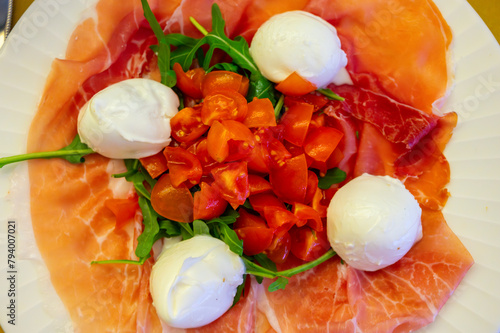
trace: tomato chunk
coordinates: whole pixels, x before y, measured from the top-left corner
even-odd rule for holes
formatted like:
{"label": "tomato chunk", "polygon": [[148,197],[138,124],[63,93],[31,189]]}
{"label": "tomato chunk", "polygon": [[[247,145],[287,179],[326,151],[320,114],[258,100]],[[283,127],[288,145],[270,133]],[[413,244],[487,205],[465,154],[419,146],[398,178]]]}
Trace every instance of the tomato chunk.
{"label": "tomato chunk", "polygon": [[184,72],[181,65],[178,63],[174,63],[173,68],[176,74],[177,80],[177,86],[183,93],[196,99],[200,99],[203,97],[201,88],[205,72],[202,68],[197,68]]}
{"label": "tomato chunk", "polygon": [[298,258],[305,261],[310,261],[314,260],[318,258],[329,250],[330,246],[326,233],[326,231],[314,231],[307,226],[298,228],[293,228],[289,231],[291,238],[291,252]]}
{"label": "tomato chunk", "polygon": [[231,162],[215,167],[210,171],[214,178],[214,183],[224,199],[228,201],[231,206],[235,209],[246,201],[249,195],[249,190],[247,166],[246,162]]}
{"label": "tomato chunk", "polygon": [[172,137],[179,142],[193,142],[204,134],[210,127],[202,123],[201,118],[201,112],[200,108],[196,108],[186,107],[179,111],[175,116],[171,118],[170,122],[171,130]]}
{"label": "tomato chunk", "polygon": [[284,139],[295,145],[302,146],[306,137],[311,120],[314,109],[313,105],[304,103],[295,103],[284,113],[281,119],[280,123],[284,125]]}
{"label": "tomato chunk", "polygon": [[247,127],[251,128],[271,126],[276,126],[276,119],[273,106],[271,102],[268,98],[261,99],[253,98],[255,99],[248,104],[248,109],[247,114],[243,122]]}
{"label": "tomato chunk", "polygon": [[254,195],[256,194],[268,192],[272,192],[272,187],[270,183],[265,179],[262,177],[257,175],[249,174],[249,185],[250,195]]}
{"label": "tomato chunk", "polygon": [[298,203],[294,203],[292,210],[293,214],[300,220],[303,221],[297,226],[302,226],[307,224],[313,229],[317,231],[323,231],[323,225],[320,214],[316,210],[311,207],[304,204]]}
{"label": "tomato chunk", "polygon": [[330,156],[336,148],[343,136],[343,133],[335,128],[322,126],[314,129],[308,133],[304,143],[304,149],[305,153],[316,161],[321,162],[326,162]]}
{"label": "tomato chunk", "polygon": [[258,212],[262,216],[264,216],[264,211],[265,207],[277,207],[285,209],[285,205],[275,194],[271,193],[261,193],[254,195],[250,196],[249,199],[251,205],[254,210]]}
{"label": "tomato chunk", "polygon": [[201,190],[194,193],[194,201],[193,218],[194,220],[199,219],[209,220],[217,217],[223,214],[226,209],[228,203],[222,196],[219,191],[206,182],[201,182],[200,186]]}
{"label": "tomato chunk", "polygon": [[188,188],[183,184],[177,187],[173,187],[170,177],[168,173],[161,176],[153,188],[151,194],[151,203],[154,210],[159,214],[165,218],[179,222],[184,222],[188,223],[193,221],[193,198]]}
{"label": "tomato chunk", "polygon": [[281,264],[285,262],[290,252],[291,244],[291,237],[288,231],[284,230],[279,230],[275,231],[272,241],[268,248],[264,251],[270,260],[277,264]]}
{"label": "tomato chunk", "polygon": [[289,230],[293,226],[300,222],[298,218],[291,212],[284,208],[278,207],[272,207],[266,206],[268,207],[264,207],[264,216],[269,227],[274,229],[281,228],[285,230]]}
{"label": "tomato chunk", "polygon": [[202,94],[204,97],[209,95],[222,89],[228,89],[233,90],[240,93],[241,95],[246,96],[248,90],[249,84],[249,79],[237,73],[226,71],[220,70],[222,71],[213,71],[205,75],[203,81],[201,85]]}
{"label": "tomato chunk", "polygon": [[243,250],[246,255],[255,255],[260,253],[267,249],[273,240],[274,231],[268,227],[265,221],[260,217],[250,213],[250,212],[243,208],[238,209],[239,216],[234,225],[234,229],[239,238],[243,241]]}
{"label": "tomato chunk", "polygon": [[316,85],[310,82],[295,72],[293,72],[284,80],[277,85],[275,89],[286,95],[293,96],[299,96],[307,94],[317,89]]}
{"label": "tomato chunk", "polygon": [[168,170],[167,161],[162,151],[154,155],[147,157],[139,159],[142,165],[146,170],[152,178],[156,178],[166,171]]}
{"label": "tomato chunk", "polygon": [[[215,121],[212,125],[207,136],[207,148],[210,155],[215,161],[222,162],[228,158],[230,153],[230,147],[229,140],[241,141],[242,147],[245,150],[253,148],[256,144],[254,135],[245,125],[240,122],[232,120],[225,120],[221,122]],[[231,160],[236,160],[248,154],[242,154],[236,158],[232,156]],[[234,153],[235,144],[233,141],[233,149],[231,153]]]}
{"label": "tomato chunk", "polygon": [[166,147],[163,152],[166,158],[172,184],[174,187],[178,187],[186,181],[189,181],[193,185],[198,184],[203,173],[201,164],[196,156],[185,149],[180,147]]}
{"label": "tomato chunk", "polygon": [[304,154],[286,160],[281,166],[276,166],[270,170],[270,182],[277,196],[286,202],[290,203],[299,202],[303,203],[305,199],[308,182],[308,171],[306,158]]}
{"label": "tomato chunk", "polygon": [[213,122],[217,120],[230,120],[243,121],[247,114],[248,109],[247,102],[244,96],[234,90],[228,89],[222,89],[215,91],[205,97],[201,111],[201,116],[202,122],[206,125],[212,125]]}

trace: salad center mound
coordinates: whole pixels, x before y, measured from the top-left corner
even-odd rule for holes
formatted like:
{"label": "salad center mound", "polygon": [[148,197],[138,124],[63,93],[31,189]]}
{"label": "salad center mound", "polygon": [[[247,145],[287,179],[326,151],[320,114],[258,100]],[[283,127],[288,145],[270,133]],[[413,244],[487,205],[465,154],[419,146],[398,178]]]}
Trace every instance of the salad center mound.
{"label": "salad center mound", "polygon": [[[91,17],[78,28],[68,48],[67,59],[55,61],[29,135],[28,150],[34,152],[60,149],[76,138],[78,113],[98,91],[133,77],[159,81],[180,93],[181,110],[170,119],[172,141],[160,154],[127,160],[122,164],[84,149],[85,162],[74,164],[56,159],[29,162],[33,229],[54,286],[70,314],[75,328],[80,331],[169,331],[169,327],[160,320],[149,290],[156,243],[160,238],[183,237],[183,242],[200,237],[220,238],[245,263],[246,277],[236,292],[235,304],[220,318],[198,329],[206,332],[245,331],[375,331],[415,330],[431,322],[473,262],[468,252],[448,228],[439,209],[446,203],[449,168],[442,151],[457,120],[452,114],[440,117],[431,113],[433,103],[445,94],[449,84],[447,54],[451,33],[434,5],[426,1],[394,1],[388,9],[386,1],[368,0],[354,4],[337,1],[280,2],[278,7],[264,1],[218,2],[221,10],[210,13],[207,3],[191,0],[180,3],[149,1],[152,13],[135,1],[100,1],[95,18],[110,24],[98,25]],[[422,210],[422,238],[395,264],[373,272],[359,271],[333,254],[327,235],[327,207],[340,188],[365,172],[399,179],[416,198]],[[317,15],[335,27],[348,61],[346,67],[352,80],[353,86],[326,85],[310,81],[298,68],[275,85],[260,72],[245,41],[234,37],[240,34],[249,41],[271,14],[301,9]],[[425,126],[410,127],[411,121],[399,122],[405,138],[391,137],[389,132],[380,129],[387,119],[402,119],[425,120]],[[386,28],[373,35],[365,32],[377,12],[387,9],[394,13]],[[113,192],[111,178],[134,184],[134,191]],[[83,40],[103,40],[107,43],[84,49],[79,43]],[[361,112],[353,106],[369,102],[370,112]],[[417,58],[421,67],[413,66]]]}

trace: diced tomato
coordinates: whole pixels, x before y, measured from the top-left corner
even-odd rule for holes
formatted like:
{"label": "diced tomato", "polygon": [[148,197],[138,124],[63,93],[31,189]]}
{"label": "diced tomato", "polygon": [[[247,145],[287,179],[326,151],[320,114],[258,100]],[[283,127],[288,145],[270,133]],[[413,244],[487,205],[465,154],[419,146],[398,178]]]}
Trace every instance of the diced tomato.
{"label": "diced tomato", "polygon": [[299,96],[307,94],[317,89],[316,85],[305,79],[295,72],[293,72],[284,80],[278,84],[274,87],[279,91],[286,95],[293,96]]}
{"label": "diced tomato", "polygon": [[201,111],[201,116],[202,122],[206,125],[211,125],[215,121],[230,120],[243,121],[247,114],[248,109],[247,102],[244,96],[234,90],[228,89],[219,89],[221,90],[214,91],[205,97]]}
{"label": "diced tomato", "polygon": [[311,203],[318,188],[318,181],[319,183],[318,177],[313,171],[309,170],[308,171],[308,178],[306,191],[306,195],[304,200],[304,204],[309,204]]}
{"label": "diced tomato", "polygon": [[213,71],[206,74],[201,85],[202,95],[205,97],[215,92],[217,92],[223,89],[228,89],[233,90],[240,93],[241,95],[246,96],[248,90],[249,84],[249,79],[237,73],[226,71],[221,70],[219,71]]}
{"label": "diced tomato", "polygon": [[194,201],[193,218],[194,220],[199,219],[209,220],[219,216],[223,214],[226,209],[228,203],[222,196],[219,191],[206,182],[201,182],[200,186],[201,190],[194,193]]}
{"label": "diced tomato", "polygon": [[132,197],[124,199],[108,198],[104,203],[105,206],[112,211],[116,218],[115,230],[120,230],[135,217],[136,213],[139,209],[138,198],[136,194]]}
{"label": "diced tomato", "polygon": [[309,130],[310,132],[317,128],[318,128],[322,127],[326,125],[326,117],[325,113],[313,113],[310,124]]}
{"label": "diced tomato", "polygon": [[318,111],[327,105],[329,101],[325,96],[313,92],[313,93],[308,94],[301,96],[286,96],[285,98],[284,105],[288,107],[289,107],[295,103],[305,103],[310,104],[314,106],[314,112]]}
{"label": "diced tomato", "polygon": [[280,124],[284,124],[284,139],[298,146],[302,146],[306,137],[311,120],[314,108],[311,104],[301,103],[296,103],[291,106],[283,115],[281,119]]}
{"label": "diced tomato", "polygon": [[238,212],[239,216],[233,225],[234,229],[253,227],[268,228],[268,227],[265,220],[261,217],[257,215],[253,214],[243,207],[239,207]]}
{"label": "diced tomato", "polygon": [[327,169],[331,169],[338,166],[341,161],[343,160],[344,156],[343,152],[342,151],[338,146],[333,152],[328,159],[326,163],[327,165]]}
{"label": "diced tomato", "polygon": [[327,215],[327,210],[328,206],[324,201],[324,193],[321,189],[317,187],[311,203],[311,207],[317,211],[322,218],[326,217]]}
{"label": "diced tomato", "polygon": [[175,221],[188,223],[193,221],[193,198],[187,186],[183,184],[177,187],[174,187],[170,179],[170,174],[166,173],[161,176],[153,188],[151,194],[151,203],[153,208],[157,213],[166,218]]}
{"label": "diced tomato", "polygon": [[248,111],[246,116],[243,122],[246,126],[250,128],[272,126],[276,126],[276,119],[273,106],[271,102],[268,98],[261,99],[253,98],[255,99],[248,104]]}
{"label": "diced tomato", "polygon": [[285,262],[290,252],[291,244],[291,237],[287,230],[281,229],[283,230],[277,230],[275,231],[273,239],[271,243],[265,251],[265,253],[268,257],[272,261],[277,264],[281,264]]}
{"label": "diced tomato", "polygon": [[273,190],[271,185],[267,180],[260,176],[252,174],[249,174],[248,178],[249,180],[249,185],[250,195],[253,195],[261,193],[270,192]]}
{"label": "diced tomato", "polygon": [[249,195],[249,190],[247,166],[246,162],[231,162],[212,168],[211,173],[214,178],[214,183],[216,187],[220,192],[223,198],[228,201],[231,206],[235,209],[239,206],[244,204]]}
{"label": "diced tomato", "polygon": [[274,231],[268,227],[265,221],[260,217],[249,212],[243,208],[238,209],[239,216],[234,224],[234,229],[239,238],[243,240],[243,250],[246,255],[255,255],[260,253],[267,249],[273,239]]}
{"label": "diced tomato", "polygon": [[267,143],[267,150],[270,164],[270,168],[283,166],[286,161],[292,157],[292,155],[287,149],[282,142],[272,137]]}
{"label": "diced tomato", "polygon": [[[228,158],[230,151],[229,140],[241,141],[246,143],[249,147],[255,147],[256,143],[254,135],[245,125],[240,122],[232,120],[225,120],[221,122],[215,121],[212,125],[207,136],[207,148],[210,155],[213,159],[219,162],[223,162]],[[233,156],[232,160],[236,159]]]}
{"label": "diced tomato", "polygon": [[181,65],[178,63],[174,63],[173,68],[176,74],[177,80],[176,86],[185,94],[190,96],[196,99],[200,99],[203,97],[201,88],[202,86],[203,79],[205,75],[205,71],[201,68],[197,68],[184,72]]}
{"label": "diced tomato", "polygon": [[189,152],[185,149],[180,147],[166,147],[163,152],[166,158],[171,180],[173,186],[177,187],[187,181],[191,182],[191,185],[198,184],[203,173],[201,164],[196,155]]}
{"label": "diced tomato", "polygon": [[249,155],[247,156],[246,160],[248,164],[248,170],[253,172],[265,174],[269,173],[269,164],[268,166],[269,159],[269,155],[267,150],[261,143],[257,143],[255,147],[251,151]]}
{"label": "diced tomato", "polygon": [[148,157],[142,158],[139,159],[141,163],[141,164],[146,170],[152,178],[156,178],[169,169],[168,168],[168,167],[166,159],[163,153],[164,152],[160,152],[154,155]]}
{"label": "diced tomato", "polygon": [[299,202],[303,203],[305,199],[308,181],[308,171],[306,158],[304,154],[288,159],[282,165],[273,167],[270,172],[270,182],[277,196],[286,202],[290,203]]}
{"label": "diced tomato", "polygon": [[210,127],[202,123],[201,118],[201,112],[200,108],[196,108],[186,107],[179,111],[175,116],[171,118],[170,122],[172,137],[179,142],[193,142],[204,134]]}
{"label": "diced tomato", "polygon": [[228,162],[236,161],[244,159],[249,156],[254,147],[249,144],[249,142],[240,140],[229,139],[227,143],[228,145],[228,157],[224,161]]}
{"label": "diced tomato", "polygon": [[307,226],[297,228],[296,226],[289,231],[291,238],[291,252],[298,258],[305,261],[311,261],[318,258],[330,249],[330,245],[325,231],[315,231]]}
{"label": "diced tomato", "polygon": [[268,207],[264,207],[264,216],[269,227],[273,229],[282,228],[288,230],[294,225],[300,222],[298,218],[291,212],[284,208],[267,206]]}
{"label": "diced tomato", "polygon": [[304,204],[298,203],[294,203],[292,210],[293,214],[299,219],[303,222],[297,225],[300,226],[307,224],[313,229],[317,231],[323,231],[323,225],[320,214],[316,210],[309,206]]}
{"label": "diced tomato", "polygon": [[326,162],[335,149],[339,143],[343,136],[343,133],[335,128],[321,126],[323,127],[316,128],[310,131],[309,132],[304,142],[304,149],[305,153],[316,161],[321,162]]}
{"label": "diced tomato", "polygon": [[208,151],[208,147],[207,140],[208,139],[204,138],[199,141],[188,148],[188,151],[196,155],[201,164],[203,170],[203,174],[206,175],[210,173],[210,169],[220,164],[212,158]]}
{"label": "diced tomato", "polygon": [[253,209],[258,212],[262,216],[264,216],[264,207],[277,207],[285,209],[286,208],[284,204],[275,194],[271,193],[261,193],[259,194],[253,195],[249,197],[249,201]]}

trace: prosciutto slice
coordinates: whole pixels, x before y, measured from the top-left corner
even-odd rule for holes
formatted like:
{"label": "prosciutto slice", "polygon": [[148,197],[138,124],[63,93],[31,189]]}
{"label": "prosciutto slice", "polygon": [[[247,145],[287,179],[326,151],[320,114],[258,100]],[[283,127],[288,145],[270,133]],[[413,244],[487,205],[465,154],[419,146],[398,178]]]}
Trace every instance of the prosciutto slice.
{"label": "prosciutto slice", "polygon": [[[335,258],[316,268],[292,278],[286,290],[270,293],[265,290],[270,281],[260,285],[251,279],[244,298],[216,322],[192,332],[307,332],[406,331],[418,328],[430,323],[472,263],[470,255],[447,227],[439,210],[444,203],[438,198],[450,176],[442,150],[454,124],[435,128],[449,128],[433,138],[435,150],[429,154],[416,142],[430,136],[408,135],[389,141],[380,130],[382,123],[368,123],[353,113],[332,109],[328,121],[345,133],[346,139],[341,145],[345,158],[341,164],[350,174],[361,173],[374,164],[379,174],[392,174],[401,178],[424,207],[424,237],[403,260],[387,269],[373,273],[355,271]],[[153,258],[142,265],[89,265],[92,260],[117,259],[133,259],[136,239],[142,228],[140,213],[125,227],[115,231],[113,214],[103,203],[110,198],[125,198],[132,194],[130,184],[109,177],[124,170],[123,163],[92,154],[83,165],[72,165],[60,160],[30,161],[29,168],[31,191],[31,214],[37,245],[48,268],[54,288],[67,308],[77,332],[185,332],[162,325],[155,311],[149,292],[149,276]],[[362,0],[358,1],[326,0],[249,0],[226,1],[219,2],[231,38],[241,34],[250,41],[257,28],[270,16],[287,10],[304,9],[321,16],[336,26],[349,60],[348,70],[357,86],[410,107],[430,113],[434,103],[445,95],[449,84],[447,50],[451,37],[450,30],[432,2],[427,0],[403,1]],[[96,92],[113,83],[131,77],[143,76],[158,79],[158,70],[149,47],[155,41],[142,14],[140,2],[136,0],[100,0],[95,8],[96,14],[82,22],[75,30],[69,43],[65,59],[55,59],[29,133],[28,151],[55,150],[67,145],[76,133],[76,121],[79,109]],[[192,15],[206,27],[210,27],[210,1],[194,0],[149,0],[150,6],[167,31],[198,34],[187,20]],[[423,152],[422,159],[407,159],[411,148]],[[415,172],[421,164],[434,166],[420,173]],[[373,150],[373,140],[383,142],[382,148]],[[430,122],[433,116],[419,115]],[[300,264],[291,260],[287,265]]]}

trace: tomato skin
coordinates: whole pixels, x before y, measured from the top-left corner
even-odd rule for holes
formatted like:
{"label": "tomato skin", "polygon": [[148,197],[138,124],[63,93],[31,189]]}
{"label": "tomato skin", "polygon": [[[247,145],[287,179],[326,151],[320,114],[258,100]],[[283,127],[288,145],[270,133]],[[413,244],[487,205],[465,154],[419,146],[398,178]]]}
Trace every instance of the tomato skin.
{"label": "tomato skin", "polygon": [[170,122],[171,130],[171,134],[174,139],[179,142],[192,142],[196,140],[204,134],[210,127],[201,122],[201,112],[200,108],[196,108],[186,107],[178,112],[175,116],[171,118]]}
{"label": "tomato skin", "polygon": [[214,178],[214,183],[216,187],[220,192],[223,198],[228,201],[231,206],[235,209],[239,206],[244,204],[249,195],[248,173],[246,162],[231,162],[212,168],[211,173]]}
{"label": "tomato skin", "polygon": [[193,221],[193,198],[188,188],[183,183],[178,187],[173,186],[170,178],[170,174],[166,173],[161,176],[153,188],[151,194],[151,203],[153,208],[157,213],[166,218],[175,221],[188,223]]}
{"label": "tomato skin", "polygon": [[291,237],[288,231],[282,230],[276,230],[272,241],[268,248],[264,251],[270,260],[277,264],[281,264],[285,262],[289,255],[291,247]]}
{"label": "tomato skin", "polygon": [[264,216],[269,227],[273,229],[282,228],[280,229],[288,230],[294,225],[300,222],[298,218],[292,213],[285,208],[277,207],[266,206],[264,209]]}
{"label": "tomato skin", "polygon": [[299,96],[307,94],[317,89],[316,85],[308,81],[295,72],[293,72],[284,80],[278,84],[274,87],[279,91],[286,95],[291,96]]}
{"label": "tomato skin", "polygon": [[178,63],[174,63],[173,68],[176,74],[177,80],[176,86],[185,94],[196,99],[200,99],[203,97],[201,88],[203,80],[205,75],[205,71],[201,68],[197,68],[184,72],[181,65]]}
{"label": "tomato skin", "polygon": [[310,104],[314,106],[314,111],[315,113],[327,105],[329,101],[325,96],[317,94],[318,93],[311,93],[306,95],[298,96],[290,96],[290,95],[285,97],[284,104],[285,106],[289,107],[295,103],[305,103]]}
{"label": "tomato skin", "polygon": [[194,200],[193,219],[195,220],[199,219],[208,220],[215,218],[223,214],[225,211],[228,203],[221,195],[216,189],[209,184],[205,182],[201,182],[200,186],[201,190],[194,193]]}
{"label": "tomato skin", "polygon": [[248,109],[247,114],[243,122],[246,126],[250,128],[264,127],[277,126],[276,119],[274,112],[274,108],[271,102],[268,98],[261,99],[253,98],[255,99],[248,104]]}
{"label": "tomato skin", "polygon": [[138,199],[137,195],[132,196],[132,197],[124,199],[120,199],[110,198],[105,201],[104,204],[116,217],[115,230],[120,230],[132,220],[136,214],[139,209]]}
{"label": "tomato skin", "polygon": [[253,195],[249,197],[249,201],[253,209],[258,212],[262,216],[264,216],[264,211],[265,207],[277,207],[285,209],[286,208],[283,202],[273,193],[261,193],[259,194]]}
{"label": "tomato skin", "polygon": [[267,249],[273,240],[274,231],[268,227],[265,221],[260,217],[250,213],[250,212],[243,208],[238,209],[239,216],[234,225],[234,229],[239,238],[243,240],[243,250],[246,255],[255,255],[260,253]]}
{"label": "tomato skin", "polygon": [[162,151],[154,155],[147,157],[139,159],[142,165],[146,170],[152,178],[156,178],[168,170],[167,161]]}
{"label": "tomato skin", "polygon": [[208,148],[207,139],[203,138],[189,147],[188,151],[195,155],[199,160],[203,170],[203,175],[207,175],[210,174],[210,170],[216,166],[220,164],[212,158],[208,152]]}
{"label": "tomato skin", "polygon": [[327,252],[331,248],[325,231],[314,231],[307,226],[298,228],[296,227],[289,231],[291,238],[291,252],[298,258],[305,261],[311,261],[316,259]]}
{"label": "tomato skin", "polygon": [[280,124],[284,125],[284,139],[297,146],[302,146],[307,135],[312,116],[314,109],[313,105],[304,103],[296,103],[291,105],[289,109],[284,113],[280,121]]}
{"label": "tomato skin", "polygon": [[330,156],[337,147],[343,137],[343,133],[336,129],[331,127],[326,127],[322,126],[310,131],[309,132],[304,142],[304,149],[305,153],[316,161],[321,162],[326,162]]}
{"label": "tomato skin", "polygon": [[306,224],[316,231],[323,231],[324,226],[320,215],[316,210],[309,206],[304,204],[298,203],[294,203],[292,210],[293,214],[300,220],[303,221],[297,226],[301,226]]}
{"label": "tomato skin", "polygon": [[211,125],[215,121],[230,120],[243,121],[247,115],[248,107],[245,97],[236,91],[231,89],[222,89],[215,91],[205,97],[201,111],[201,116],[202,122],[206,125]]}
{"label": "tomato skin", "polygon": [[172,184],[176,188],[188,180],[193,185],[198,184],[203,173],[201,164],[196,155],[191,153],[185,149],[180,147],[166,147],[163,152],[166,158]]}
{"label": "tomato skin", "polygon": [[327,214],[327,210],[328,206],[324,203],[324,192],[320,188],[316,188],[316,191],[311,202],[311,207],[316,210],[319,214],[321,218],[326,218]]}
{"label": "tomato skin", "polygon": [[318,188],[318,184],[319,182],[318,177],[313,171],[309,170],[308,171],[308,178],[306,191],[306,195],[304,200],[304,204],[308,204],[307,205],[311,203]]}
{"label": "tomato skin", "polygon": [[279,198],[288,203],[301,202],[302,204],[305,200],[308,181],[308,170],[306,158],[304,154],[286,160],[282,165],[271,168],[269,179],[274,191]]}
{"label": "tomato skin", "polygon": [[249,185],[250,195],[254,195],[256,194],[268,192],[272,192],[272,187],[270,183],[265,179],[262,177],[257,175],[249,174],[248,178],[249,180]]}
{"label": "tomato skin", "polygon": [[222,89],[228,89],[233,90],[240,93],[241,95],[246,96],[248,90],[249,84],[248,78],[236,73],[228,71],[219,70],[217,71],[212,71],[206,74],[201,85],[201,89],[203,97],[207,96]]}
{"label": "tomato skin", "polygon": [[[250,129],[240,122],[232,120],[226,120],[222,121],[214,121],[207,135],[207,146],[208,152],[213,159],[218,162],[222,162],[229,158],[230,151],[229,140],[240,141],[243,146],[248,145],[248,147],[243,148],[244,150],[253,148],[256,144],[255,138]],[[243,154],[235,158],[234,156],[229,160],[236,160],[244,157],[247,154]],[[235,146],[233,142],[233,148]],[[234,154],[234,148],[232,152]]]}

